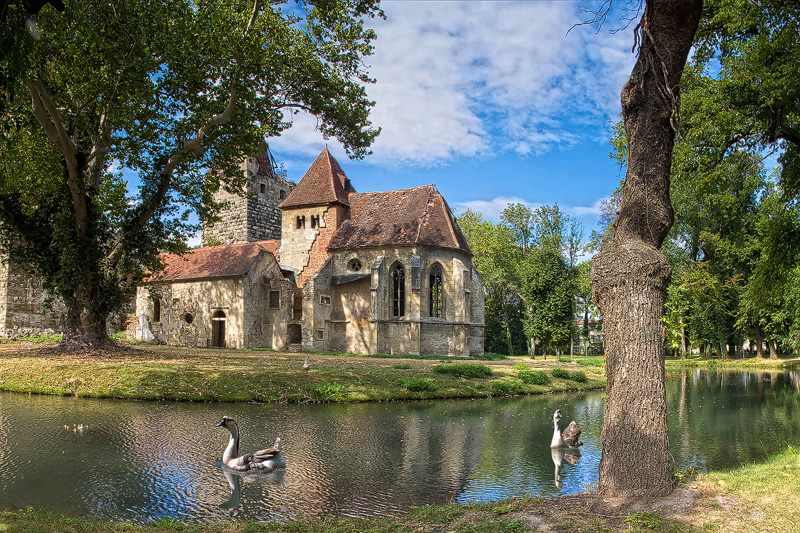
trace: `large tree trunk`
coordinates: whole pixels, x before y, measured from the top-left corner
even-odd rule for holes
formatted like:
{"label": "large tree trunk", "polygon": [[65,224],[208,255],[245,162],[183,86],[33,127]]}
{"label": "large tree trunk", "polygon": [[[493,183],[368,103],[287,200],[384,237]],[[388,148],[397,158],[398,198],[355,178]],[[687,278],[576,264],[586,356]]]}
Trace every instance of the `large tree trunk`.
{"label": "large tree trunk", "polygon": [[675,135],[677,104],[681,74],[702,12],[702,0],[648,0],[639,26],[641,42],[637,63],[621,94],[623,117],[629,147],[628,167],[613,237],[593,259],[591,273],[595,302],[603,313],[606,345],[607,395],[602,442],[603,448],[599,471],[599,487],[602,494],[626,496],[658,496],[672,492],[667,431],[663,327],[660,322],[671,272],[667,260],[659,249],[673,223],[673,213],[669,195],[670,164]]}

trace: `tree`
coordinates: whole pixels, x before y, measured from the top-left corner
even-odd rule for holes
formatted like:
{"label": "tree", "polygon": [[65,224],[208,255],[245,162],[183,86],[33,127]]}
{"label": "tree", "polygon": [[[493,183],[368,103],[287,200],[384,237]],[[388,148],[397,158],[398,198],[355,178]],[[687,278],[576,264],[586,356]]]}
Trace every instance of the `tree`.
{"label": "tree", "polygon": [[[367,119],[371,105],[363,86],[370,81],[361,59],[372,52],[373,31],[364,28],[364,18],[382,16],[375,0],[313,1],[287,5],[259,0],[205,0],[119,1],[75,0],[62,14],[43,9],[38,15],[39,39],[18,34],[26,13],[16,4],[10,4],[3,30],[3,43],[16,38],[19,50],[0,59],[12,97],[2,116],[0,195],[0,246],[44,280],[45,289],[63,299],[68,311],[63,343],[69,347],[107,343],[106,318],[126,301],[146,271],[159,269],[158,253],[183,250],[186,236],[195,232],[202,222],[213,220],[219,207],[211,197],[220,186],[241,193],[246,179],[239,167],[245,156],[257,153],[265,139],[291,126],[291,116],[300,109],[315,115],[322,134],[337,137],[354,157],[362,157],[378,132]],[[198,214],[199,223],[191,223],[190,213]],[[138,180],[138,194],[128,193]]]}
{"label": "tree", "polygon": [[669,195],[670,167],[676,127],[681,75],[702,13],[702,2],[698,0],[649,0],[636,29],[640,39],[637,62],[621,94],[624,126],[628,142],[627,171],[621,194],[619,214],[614,225],[613,237],[592,260],[591,273],[595,302],[601,310],[604,320],[607,379],[607,399],[602,436],[603,450],[599,471],[600,492],[606,494],[636,496],[655,496],[671,493],[672,485],[669,458],[664,380],[664,335],[661,323],[670,271],[667,259],[659,250],[673,223],[673,213]]}
{"label": "tree", "polygon": [[572,272],[558,248],[551,246],[540,246],[532,249],[520,266],[520,276],[521,296],[526,306],[525,331],[527,335],[543,345],[543,353],[545,357],[553,345],[565,345],[571,338],[571,334],[575,324],[575,297],[574,277]]}
{"label": "tree", "polygon": [[[473,264],[481,275],[486,296],[486,342],[487,350],[497,352],[507,352],[510,356],[524,349],[525,342],[523,338],[521,349],[518,340],[522,333],[521,315],[523,311],[517,290],[516,270],[521,254],[514,242],[511,229],[503,224],[494,224],[468,209],[458,217],[458,222],[474,255]],[[498,318],[501,325],[502,342],[496,336]]]}

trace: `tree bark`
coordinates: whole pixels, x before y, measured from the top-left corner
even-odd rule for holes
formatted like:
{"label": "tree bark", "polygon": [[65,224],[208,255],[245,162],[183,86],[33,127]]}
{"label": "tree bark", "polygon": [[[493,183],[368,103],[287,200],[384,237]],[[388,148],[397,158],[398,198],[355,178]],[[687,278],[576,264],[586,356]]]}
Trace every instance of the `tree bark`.
{"label": "tree bark", "polygon": [[758,359],[763,359],[764,357],[763,347],[764,337],[762,330],[759,328],[757,328],[756,333],[756,351]]}
{"label": "tree bark", "polygon": [[602,455],[599,470],[599,486],[601,494],[637,497],[666,495],[672,491],[666,411],[663,327],[660,322],[671,272],[667,260],[659,249],[674,220],[669,194],[671,159],[677,121],[679,82],[702,12],[702,0],[649,0],[638,27],[641,42],[637,62],[621,94],[623,117],[629,147],[628,166],[613,237],[592,260],[591,272],[594,300],[603,313],[606,343],[607,397],[602,435]]}

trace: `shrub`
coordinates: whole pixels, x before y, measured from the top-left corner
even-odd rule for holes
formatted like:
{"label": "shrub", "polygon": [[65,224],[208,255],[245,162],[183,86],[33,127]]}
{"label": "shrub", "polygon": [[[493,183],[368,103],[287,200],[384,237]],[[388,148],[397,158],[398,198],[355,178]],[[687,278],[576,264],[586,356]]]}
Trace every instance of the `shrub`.
{"label": "shrub", "polygon": [[459,377],[468,378],[474,378],[484,377],[492,374],[492,370],[488,366],[475,364],[452,364],[448,365],[437,365],[431,368],[433,371],[438,373],[449,374]]}
{"label": "shrub", "polygon": [[566,379],[570,379],[570,372],[564,369],[560,368],[555,368],[552,372],[552,376],[555,378]]}
{"label": "shrub", "polygon": [[587,378],[586,374],[582,371],[577,371],[570,373],[569,379],[576,382],[582,383],[586,382],[588,378]]}
{"label": "shrub", "polygon": [[512,368],[515,370],[521,371],[528,370],[529,368],[529,366],[527,364],[523,363],[518,363],[512,366]]}
{"label": "shrub", "polygon": [[514,395],[522,393],[522,387],[519,382],[510,380],[496,380],[491,382],[491,390],[493,395]]}
{"label": "shrub", "polygon": [[518,373],[518,376],[520,380],[527,384],[538,385],[544,385],[548,384],[550,380],[546,373],[542,371],[538,370],[526,370]]}
{"label": "shrub", "polygon": [[408,390],[414,392],[419,392],[432,391],[436,389],[436,385],[431,381],[426,379],[418,378],[408,378],[410,379],[404,379],[398,380],[399,384]]}
{"label": "shrub", "polygon": [[345,386],[337,383],[327,383],[311,388],[312,392],[321,397],[328,398],[335,395],[340,394],[348,392],[347,391]]}
{"label": "shrub", "polygon": [[410,369],[412,368],[410,364],[398,364],[391,367],[394,369]]}

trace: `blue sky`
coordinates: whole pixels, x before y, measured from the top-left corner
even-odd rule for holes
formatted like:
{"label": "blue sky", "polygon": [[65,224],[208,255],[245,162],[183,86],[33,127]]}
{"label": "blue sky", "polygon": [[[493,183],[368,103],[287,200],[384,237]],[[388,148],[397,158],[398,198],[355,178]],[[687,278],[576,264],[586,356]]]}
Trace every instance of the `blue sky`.
{"label": "blue sky", "polygon": [[368,87],[369,97],[377,102],[371,118],[383,131],[372,147],[373,154],[360,161],[350,160],[335,139],[324,140],[315,129],[313,117],[297,116],[293,128],[268,141],[277,160],[284,163],[290,179],[297,182],[326,143],[359,192],[382,191],[434,183],[457,212],[471,207],[494,221],[508,202],[522,202],[532,206],[555,203],[583,220],[587,236],[596,227],[599,202],[610,195],[622,178],[618,166],[608,157],[611,122],[619,119],[619,93],[634,64],[632,28],[615,33],[609,31],[627,23],[609,19],[604,28],[580,26],[567,33],[572,25],[588,19],[584,9],[600,6],[594,1],[383,1],[387,19],[372,22],[378,34],[374,55],[365,60],[377,83]]}

